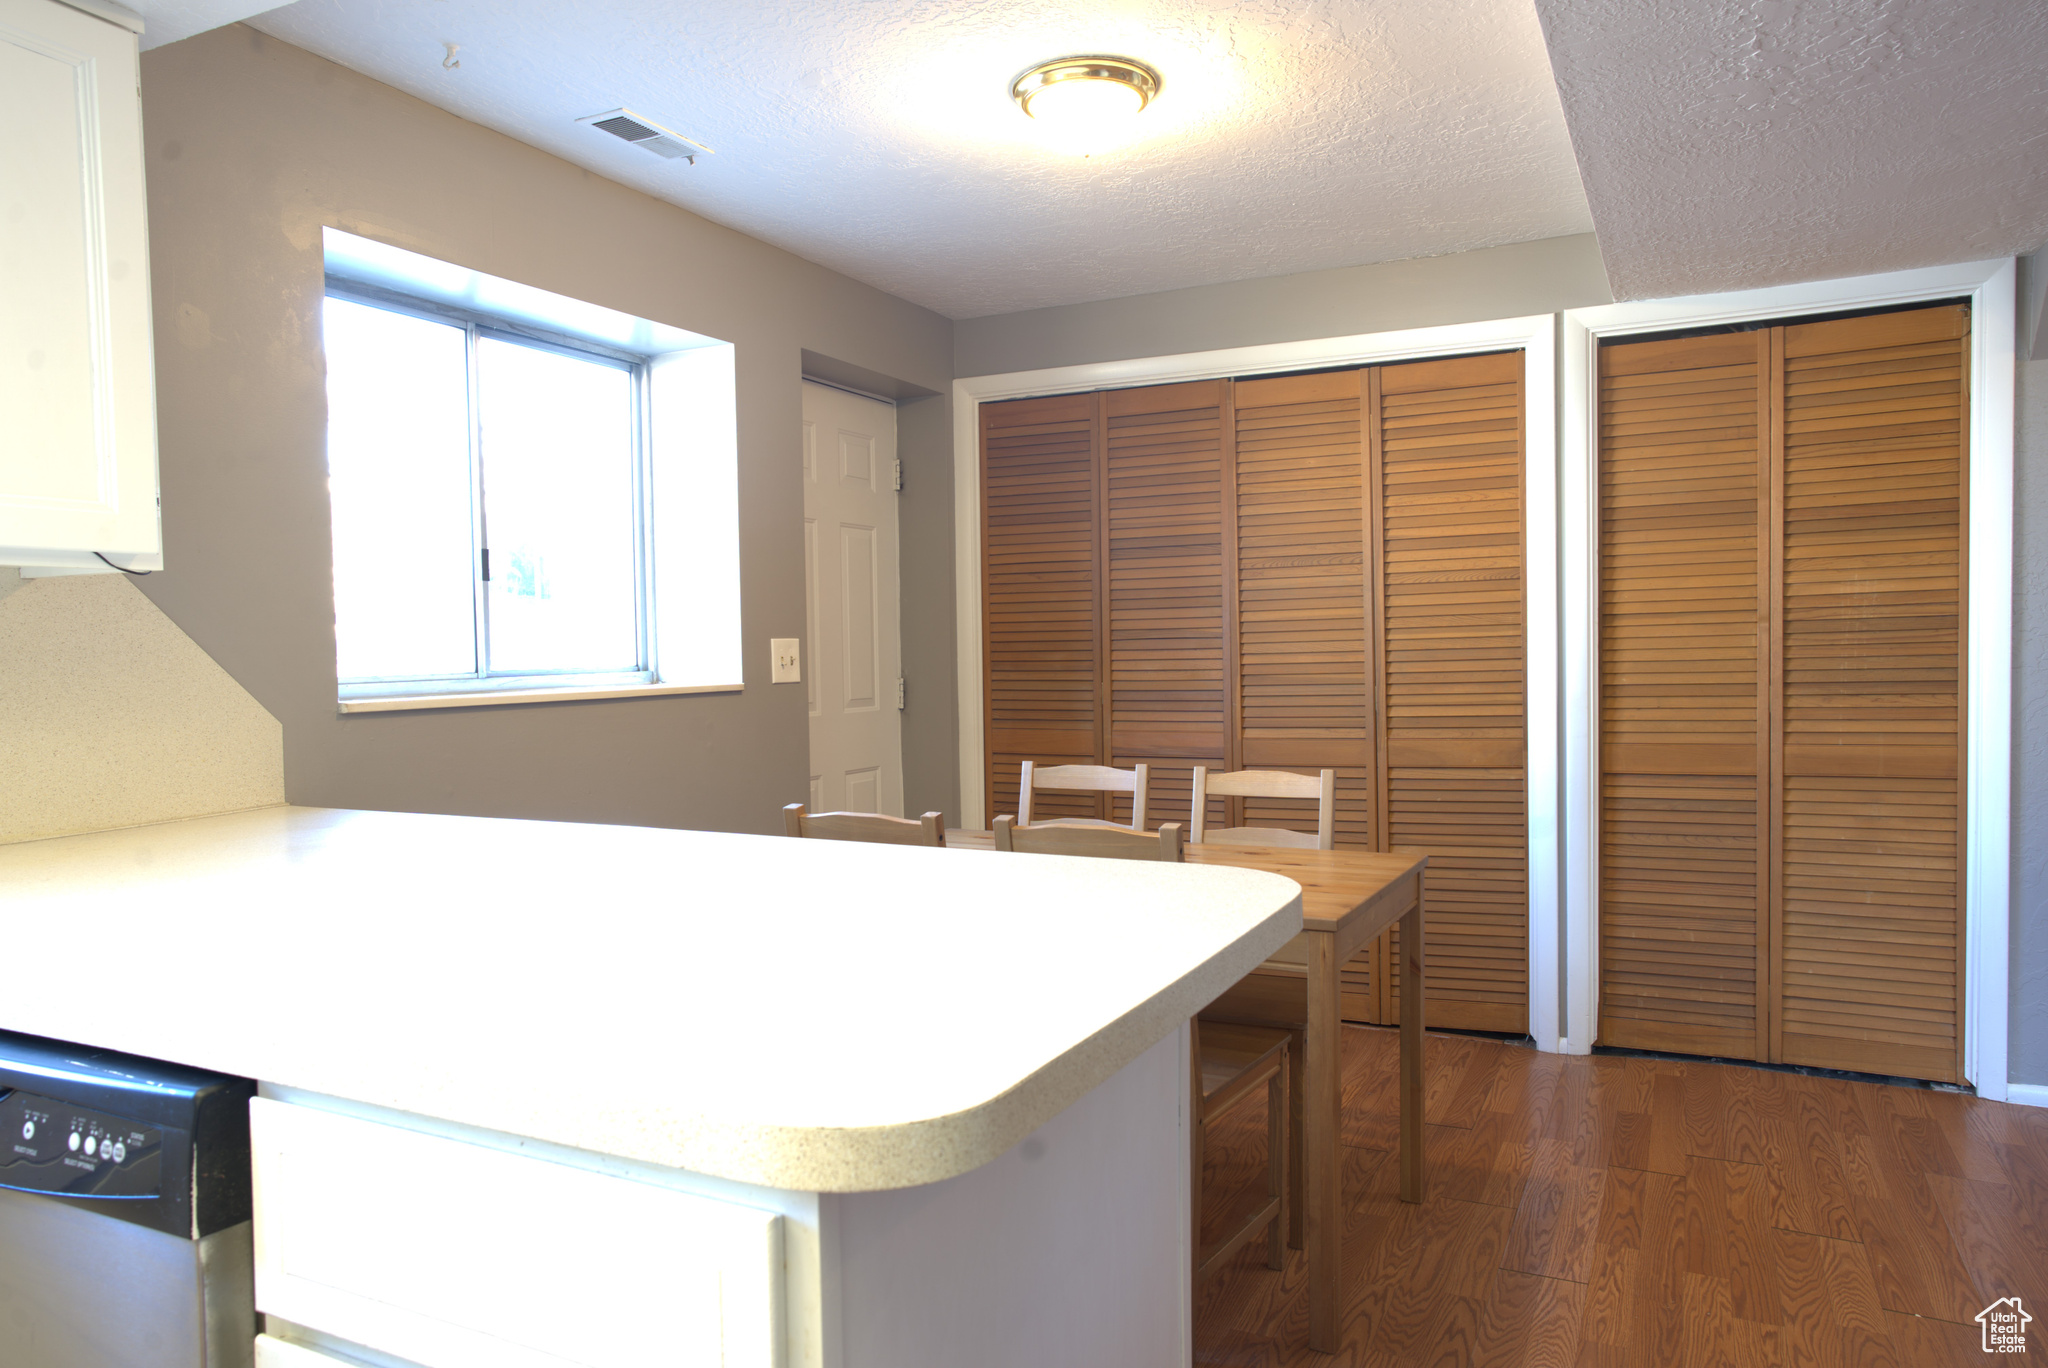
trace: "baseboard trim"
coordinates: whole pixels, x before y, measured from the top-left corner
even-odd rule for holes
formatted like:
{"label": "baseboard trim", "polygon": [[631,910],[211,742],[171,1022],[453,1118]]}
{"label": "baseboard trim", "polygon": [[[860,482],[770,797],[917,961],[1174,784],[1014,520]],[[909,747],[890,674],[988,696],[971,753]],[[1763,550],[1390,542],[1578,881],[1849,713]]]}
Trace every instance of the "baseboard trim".
{"label": "baseboard trim", "polygon": [[2009,1103],[2039,1107],[2048,1107],[2048,1085],[2008,1082],[2006,1099]]}

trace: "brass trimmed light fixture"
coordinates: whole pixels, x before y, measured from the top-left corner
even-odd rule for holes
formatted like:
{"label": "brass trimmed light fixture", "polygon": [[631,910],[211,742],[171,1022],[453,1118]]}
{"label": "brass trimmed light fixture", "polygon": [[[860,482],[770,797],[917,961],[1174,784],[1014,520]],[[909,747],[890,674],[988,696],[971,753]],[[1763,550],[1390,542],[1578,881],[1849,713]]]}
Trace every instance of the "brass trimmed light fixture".
{"label": "brass trimmed light fixture", "polygon": [[1104,55],[1081,55],[1060,58],[1036,65],[1013,79],[1010,94],[1025,114],[1038,121],[1076,127],[1139,114],[1158,96],[1163,84],[1157,69],[1129,58]]}

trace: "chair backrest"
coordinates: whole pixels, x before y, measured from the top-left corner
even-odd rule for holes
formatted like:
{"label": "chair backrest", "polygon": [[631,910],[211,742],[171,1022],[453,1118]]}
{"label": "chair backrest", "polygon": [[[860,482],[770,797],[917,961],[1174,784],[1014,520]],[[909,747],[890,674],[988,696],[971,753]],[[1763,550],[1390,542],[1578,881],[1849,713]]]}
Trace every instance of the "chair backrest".
{"label": "chair backrest", "polygon": [[938,812],[927,812],[917,821],[870,813],[835,812],[810,815],[804,803],[794,803],[784,806],[786,835],[794,837],[938,847],[944,847],[943,815]]}
{"label": "chair backrest", "polygon": [[[1316,777],[1283,772],[1250,770],[1211,774],[1199,765],[1193,769],[1192,801],[1192,843],[1256,846],[1334,849],[1335,771],[1326,768]],[[1205,826],[1207,799],[1212,796],[1306,799],[1319,801],[1318,828],[1316,835],[1277,828],[1239,827],[1210,830]]]}
{"label": "chair backrest", "polygon": [[1139,762],[1132,771],[1094,765],[1065,765],[1041,767],[1028,760],[1022,763],[1020,775],[1018,823],[1027,826],[1032,824],[1033,794],[1036,789],[1075,791],[1127,792],[1132,794],[1132,816],[1130,830],[1144,832],[1149,766]]}
{"label": "chair backrest", "polygon": [[1051,824],[1032,826],[1018,824],[1013,816],[1001,815],[994,820],[994,846],[999,851],[1182,862],[1182,829],[1179,823],[1164,824],[1156,833],[1129,832],[1116,827]]}

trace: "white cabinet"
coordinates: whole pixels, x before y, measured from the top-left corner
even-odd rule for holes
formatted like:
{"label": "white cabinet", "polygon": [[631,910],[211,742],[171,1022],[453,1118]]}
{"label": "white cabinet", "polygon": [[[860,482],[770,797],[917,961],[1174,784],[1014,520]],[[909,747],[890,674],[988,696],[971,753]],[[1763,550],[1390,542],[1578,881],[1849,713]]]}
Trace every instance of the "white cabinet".
{"label": "white cabinet", "polygon": [[[251,1102],[257,1310],[300,1327],[430,1368],[660,1368],[722,1363],[731,1368],[775,1368],[782,1358],[783,1233],[780,1215],[496,1148],[262,1097]],[[263,1364],[296,1368],[307,1361],[269,1346]]]}
{"label": "white cabinet", "polygon": [[259,1334],[255,1340],[254,1368],[359,1368],[358,1364],[294,1343],[277,1339],[267,1334]]}
{"label": "white cabinet", "polygon": [[[51,0],[0,0],[0,564],[107,570],[95,552],[131,570],[161,566],[148,264],[137,37],[134,27]],[[120,10],[93,2],[88,8],[118,16]]]}

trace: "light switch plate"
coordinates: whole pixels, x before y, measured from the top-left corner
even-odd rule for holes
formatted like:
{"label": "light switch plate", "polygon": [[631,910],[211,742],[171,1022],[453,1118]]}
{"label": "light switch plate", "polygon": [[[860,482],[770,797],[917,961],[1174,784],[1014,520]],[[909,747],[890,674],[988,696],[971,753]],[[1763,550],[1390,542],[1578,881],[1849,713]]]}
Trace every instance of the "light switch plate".
{"label": "light switch plate", "polygon": [[771,638],[772,664],[771,683],[790,683],[801,682],[799,639],[791,638]]}

